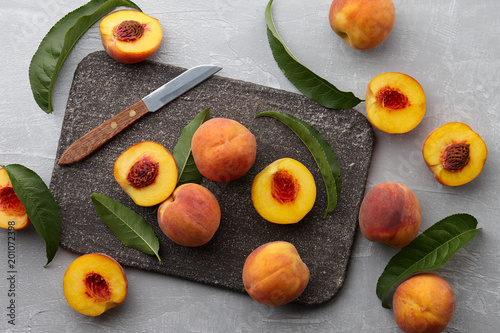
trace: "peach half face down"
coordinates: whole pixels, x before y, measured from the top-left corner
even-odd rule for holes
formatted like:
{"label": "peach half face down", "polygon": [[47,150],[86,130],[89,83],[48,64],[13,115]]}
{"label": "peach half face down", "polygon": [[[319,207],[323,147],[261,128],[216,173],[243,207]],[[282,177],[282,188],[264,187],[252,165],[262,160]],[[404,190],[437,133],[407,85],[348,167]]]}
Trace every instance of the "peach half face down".
{"label": "peach half face down", "polygon": [[288,242],[282,241],[276,241],[264,244],[255,249],[247,258],[244,264],[242,275],[243,283],[246,291],[257,302],[265,305],[274,306],[280,306],[288,303],[299,297],[303,292],[309,283],[310,273],[308,267],[302,260],[294,245]]}
{"label": "peach half face down", "polygon": [[348,44],[352,48],[358,50],[368,50],[373,48],[382,43],[388,37],[392,30],[395,23],[395,8],[392,0],[333,0],[330,7],[329,16],[329,20],[332,30]]}
{"label": "peach half face down", "polygon": [[365,105],[368,118],[372,125],[384,132],[395,134],[400,134],[408,132],[415,128],[422,120],[425,114],[426,108],[426,101],[424,92],[420,84],[414,78],[402,73],[390,72],[381,74],[371,80],[367,87]]}
{"label": "peach half face down", "polygon": [[114,165],[114,177],[123,190],[128,194],[137,205],[142,206],[153,206],[162,202],[169,197],[176,187],[178,176],[178,171],[176,162],[173,156],[166,148],[159,144],[151,141],[143,141],[130,147],[119,156]]}
{"label": "peach half face down", "polygon": [[15,193],[11,183],[10,179],[6,170],[0,167],[0,227],[6,229],[13,229],[17,230],[22,229],[29,225],[30,221],[28,217],[24,206]]}
{"label": "peach half face down", "polygon": [[289,224],[296,223],[303,219],[307,213],[309,213],[315,203],[316,195],[316,187],[314,179],[309,170],[301,163],[296,160],[289,158],[285,158],[277,160],[266,167],[254,178],[251,189],[251,196],[253,204],[259,215],[269,222],[280,224]]}
{"label": "peach half face down", "polygon": [[396,323],[403,332],[408,333],[422,333],[420,332],[438,333],[443,332],[449,324],[453,316],[456,305],[456,297],[451,287],[447,281],[438,275],[431,273],[420,273],[409,278],[402,283],[397,287],[393,296],[393,312]]}
{"label": "peach half face down", "polygon": [[459,186],[468,183],[477,177],[481,172],[485,164],[487,157],[487,148],[485,143],[482,138],[467,125],[460,122],[452,122],[441,126],[430,133],[425,140],[423,146],[422,151],[424,160],[427,166],[439,183],[448,186]]}
{"label": "peach half face down", "polygon": [[80,256],[72,262],[66,271],[63,280],[63,289],[66,300],[73,309],[78,312],[88,316],[98,316],[106,311],[119,305],[125,300],[128,289],[128,282],[124,271],[121,265],[108,255],[99,253],[93,253]]}
{"label": "peach half face down", "polygon": [[151,17],[139,11],[133,10],[120,10],[112,13],[103,18],[100,24],[101,41],[107,53],[114,59],[122,63],[129,64],[140,62],[146,59],[156,52],[162,40],[163,35],[161,27],[157,19]]}

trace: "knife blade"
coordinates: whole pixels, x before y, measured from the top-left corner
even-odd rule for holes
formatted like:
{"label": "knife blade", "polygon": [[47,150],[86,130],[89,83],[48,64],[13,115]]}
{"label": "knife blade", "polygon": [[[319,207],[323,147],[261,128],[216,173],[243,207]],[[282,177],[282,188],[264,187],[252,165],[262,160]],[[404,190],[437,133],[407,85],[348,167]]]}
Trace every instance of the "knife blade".
{"label": "knife blade", "polygon": [[165,105],[209,78],[222,69],[222,67],[210,65],[203,65],[189,69],[141,99],[131,105],[82,136],[70,145],[61,156],[58,162],[59,165],[65,165],[74,163],[83,159],[108,142],[121,132],[150,112],[155,112]]}

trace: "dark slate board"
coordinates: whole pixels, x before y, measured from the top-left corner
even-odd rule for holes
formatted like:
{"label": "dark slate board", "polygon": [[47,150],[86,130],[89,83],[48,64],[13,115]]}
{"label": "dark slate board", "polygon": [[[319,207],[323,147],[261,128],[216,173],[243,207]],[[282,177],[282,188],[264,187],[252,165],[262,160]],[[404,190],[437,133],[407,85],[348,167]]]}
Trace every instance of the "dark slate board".
{"label": "dark slate board", "polygon": [[[57,161],[65,149],[75,140],[93,128],[185,70],[181,68],[149,61],[133,65],[126,65],[115,62],[104,52],[96,52],[87,56],[77,67],[70,91],[50,187],[60,210],[62,222],[61,247],[76,253],[102,252],[112,256],[123,265],[161,273],[244,293],[241,272],[245,259],[252,250],[264,243],[277,240],[288,241],[295,245],[311,272],[309,286],[295,302],[310,305],[317,305],[331,300],[338,292],[344,281],[357,224],[358,210],[363,197],[374,143],[372,127],[364,116],[355,110],[328,110],[301,95],[216,75],[155,113],[148,115],[84,160],[68,166],[58,166]],[[182,247],[173,243],[163,235],[156,221],[155,207],[139,207],[124,193],[114,179],[113,168],[115,160],[129,146],[145,140],[156,141],[172,151],[183,128],[198,112],[211,106],[212,117],[225,117],[235,119],[250,129],[256,137],[258,150],[255,164],[243,178],[227,183],[216,183],[205,179],[202,183],[216,195],[221,206],[222,216],[220,227],[211,242],[199,248]],[[314,209],[300,222],[293,225],[277,225],[264,221],[256,212],[251,202],[250,191],[251,183],[256,174],[273,161],[284,157],[291,157],[306,165],[316,180],[318,194]],[[342,193],[335,211],[322,219],[328,202],[322,178],[311,154],[297,136],[279,121],[268,117],[255,118],[256,113],[271,110],[293,114],[315,126],[328,140],[337,154],[342,174]],[[144,217],[154,230],[160,241],[161,264],[155,257],[124,246],[100,220],[89,197],[94,192],[106,195],[127,206]]]}

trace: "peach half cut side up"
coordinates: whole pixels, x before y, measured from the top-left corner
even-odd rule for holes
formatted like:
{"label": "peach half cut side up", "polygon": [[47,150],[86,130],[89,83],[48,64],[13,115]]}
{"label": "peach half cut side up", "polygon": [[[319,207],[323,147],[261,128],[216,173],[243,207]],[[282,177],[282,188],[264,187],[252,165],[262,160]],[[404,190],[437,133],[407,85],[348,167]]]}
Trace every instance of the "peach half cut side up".
{"label": "peach half cut side up", "polygon": [[314,179],[309,170],[301,163],[291,158],[281,158],[270,164],[265,168],[254,178],[251,189],[251,196],[253,204],[258,213],[266,220],[273,223],[282,224],[289,224],[296,223],[303,219],[307,213],[309,213],[315,203],[316,195],[316,187]]}
{"label": "peach half cut side up", "polygon": [[114,165],[114,177],[123,190],[128,194],[137,205],[142,206],[153,206],[162,202],[167,199],[174,190],[176,186],[178,177],[178,171],[175,159],[167,149],[158,143],[150,141],[143,141],[130,147],[119,156]]}
{"label": "peach half cut side up", "polygon": [[29,225],[30,221],[28,217],[24,206],[15,193],[11,183],[10,179],[6,170],[0,167],[0,227],[6,229],[12,228],[17,230],[22,229]]}
{"label": "peach half cut side up", "polygon": [[107,53],[114,59],[122,63],[129,64],[140,62],[146,59],[156,52],[162,40],[163,35],[161,27],[157,19],[151,17],[139,11],[133,10],[120,10],[112,13],[103,18],[99,26],[102,43]]}
{"label": "peach half cut side up", "polygon": [[487,148],[485,143],[482,138],[467,125],[460,122],[452,122],[441,126],[430,133],[425,140],[422,149],[423,157],[427,166],[434,176],[437,181],[446,186],[459,186],[468,183],[477,177],[481,172],[485,164],[487,156]]}
{"label": "peach half cut side up", "polygon": [[424,92],[420,84],[414,78],[402,73],[390,72],[381,74],[372,79],[367,87],[365,105],[368,118],[372,125],[384,132],[395,134],[400,134],[408,132],[415,128],[419,124],[423,118],[426,110],[426,101]]}
{"label": "peach half cut side up", "polygon": [[124,271],[121,265],[115,260],[106,254],[95,253],[80,256],[72,262],[66,271],[63,280],[63,289],[66,300],[73,309],[78,312],[88,316],[98,316],[106,311],[119,305],[125,300],[128,289],[128,282]]}

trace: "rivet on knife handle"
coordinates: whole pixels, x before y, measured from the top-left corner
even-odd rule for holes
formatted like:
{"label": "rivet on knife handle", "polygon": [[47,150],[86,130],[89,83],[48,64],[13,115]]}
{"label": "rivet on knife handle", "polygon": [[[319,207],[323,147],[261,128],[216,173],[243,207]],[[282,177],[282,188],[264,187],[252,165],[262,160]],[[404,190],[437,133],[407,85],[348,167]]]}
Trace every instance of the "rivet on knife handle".
{"label": "rivet on knife handle", "polygon": [[70,145],[60,158],[58,162],[59,165],[64,165],[76,162],[86,157],[106,143],[119,133],[150,112],[143,101],[139,100],[86,134]]}

